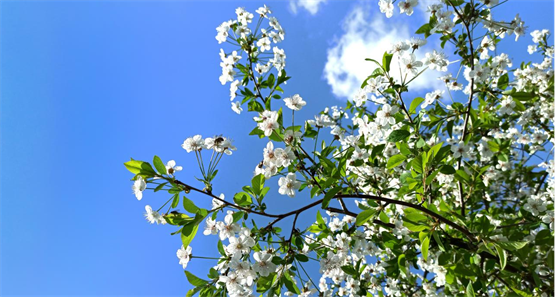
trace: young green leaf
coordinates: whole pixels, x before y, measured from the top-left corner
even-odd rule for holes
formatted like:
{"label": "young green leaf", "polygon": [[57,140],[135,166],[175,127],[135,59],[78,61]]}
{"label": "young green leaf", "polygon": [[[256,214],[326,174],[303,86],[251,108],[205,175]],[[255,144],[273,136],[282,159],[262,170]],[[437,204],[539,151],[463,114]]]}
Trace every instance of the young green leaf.
{"label": "young green leaf", "polygon": [[406,130],[396,130],[391,132],[387,139],[387,141],[392,142],[397,142],[402,141],[409,137],[410,136],[410,132]]}
{"label": "young green leaf", "polygon": [[414,114],[415,113],[417,108],[425,99],[421,97],[417,97],[412,100],[412,101],[409,108],[409,112],[410,114]]}
{"label": "young green leaf", "polygon": [[427,260],[428,256],[428,252],[430,240],[430,237],[426,237],[422,243],[421,249],[424,260]]}
{"label": "young green leaf", "polygon": [[356,220],[356,225],[359,226],[363,225],[364,224],[373,217],[376,212],[376,210],[372,208],[365,210],[357,215]]}
{"label": "young green leaf", "polygon": [[499,258],[500,266],[501,270],[504,270],[506,266],[507,260],[507,254],[505,250],[497,245],[495,245],[495,248]]}
{"label": "young green leaf", "polygon": [[195,214],[196,214],[199,209],[194,203],[194,202],[187,198],[188,197],[183,196],[183,205],[184,209],[190,213]]}
{"label": "young green leaf", "polygon": [[391,54],[386,51],[383,56],[382,61],[382,65],[384,70],[388,73],[390,70],[390,66],[393,55],[394,54]]}
{"label": "young green leaf", "polygon": [[153,161],[153,163],[157,171],[161,174],[167,174],[167,171],[165,166],[161,159],[157,156],[154,156]]}
{"label": "young green leaf", "polygon": [[185,271],[186,277],[190,284],[196,287],[205,285],[209,282],[196,276],[190,272],[189,271]]}
{"label": "young green leaf", "polygon": [[407,158],[403,155],[394,155],[388,160],[387,164],[387,168],[390,169],[394,168],[402,164],[406,159]]}

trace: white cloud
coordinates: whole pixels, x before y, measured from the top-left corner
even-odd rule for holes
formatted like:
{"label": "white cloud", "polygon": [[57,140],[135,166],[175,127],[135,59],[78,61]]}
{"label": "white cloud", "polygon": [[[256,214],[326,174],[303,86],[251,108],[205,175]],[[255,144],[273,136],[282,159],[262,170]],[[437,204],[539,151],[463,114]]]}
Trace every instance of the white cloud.
{"label": "white cloud", "polygon": [[[392,19],[388,19],[380,12],[373,0],[370,4],[360,4],[354,7],[343,21],[343,28],[344,34],[338,38],[332,47],[328,49],[327,60],[324,71],[324,76],[332,88],[332,92],[338,97],[351,99],[362,83],[373,71],[377,67],[374,63],[364,60],[370,58],[380,61],[383,55],[393,44],[413,37],[412,33],[414,29],[408,27],[407,24],[397,23]],[[428,90],[442,87],[441,82],[437,79],[438,73],[432,70],[427,70],[409,85],[409,90]],[[391,65],[392,76],[399,78],[399,72],[395,56]]]}
{"label": "white cloud", "polygon": [[320,5],[328,1],[326,0],[291,0],[290,3],[290,7],[293,13],[297,13],[299,8],[302,8],[308,11],[311,15],[315,15],[318,12]]}

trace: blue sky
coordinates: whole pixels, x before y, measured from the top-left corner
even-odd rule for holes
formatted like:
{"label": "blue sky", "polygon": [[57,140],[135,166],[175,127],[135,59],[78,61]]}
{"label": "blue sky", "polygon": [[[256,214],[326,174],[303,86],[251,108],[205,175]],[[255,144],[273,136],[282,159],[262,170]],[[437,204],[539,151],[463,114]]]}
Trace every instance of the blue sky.
{"label": "blue sky", "polygon": [[[386,38],[401,37],[405,26],[408,33],[415,31],[415,22],[422,18],[419,11],[411,18],[396,14],[390,22],[380,23],[381,16],[375,3],[355,1],[324,1],[316,6],[303,6],[303,2],[272,1],[1,1],[0,9],[0,295],[55,296],[63,295],[114,296],[183,295],[189,287],[175,253],[181,244],[179,237],[169,235],[173,227],[149,225],[143,218],[144,205],[161,206],[166,196],[146,192],[142,201],[137,201],[131,191],[131,174],[122,166],[130,157],[149,161],[157,154],[165,161],[173,159],[185,169],[177,178],[191,183],[199,174],[194,157],[180,147],[185,138],[197,134],[208,136],[219,134],[233,138],[238,149],[232,156],[222,159],[213,191],[230,197],[251,179],[254,167],[261,159],[265,141],[246,135],[253,129],[252,114],[237,115],[230,110],[228,86],[220,85],[219,46],[214,37],[219,24],[234,17],[234,8],[242,6],[251,12],[266,2],[287,32],[282,45],[287,55],[287,73],[293,77],[286,86],[285,95],[301,94],[308,106],[295,118],[307,119],[327,106],[341,105],[360,77],[370,74],[358,69],[371,66],[362,60],[368,52],[383,52]],[[553,1],[512,1],[497,10],[498,17],[510,21],[518,12],[530,31],[553,27]],[[200,234],[193,243],[193,253],[208,257],[215,252],[216,238]],[[306,194],[292,200],[275,192],[267,198],[274,213],[293,208]],[[528,36],[502,49],[517,61],[529,58],[525,48],[532,40]],[[215,262],[195,259],[188,265],[191,271],[202,277]],[[202,196],[189,195],[198,205],[209,207],[210,201]],[[347,36],[359,37],[367,46],[358,49]],[[327,53],[335,53],[339,64],[332,63]],[[429,85],[424,83],[416,91],[423,95]],[[327,64],[329,69],[345,69],[345,73],[324,71]],[[314,219],[312,213],[301,219],[304,224]],[[277,180],[271,180],[269,185],[277,185]]]}

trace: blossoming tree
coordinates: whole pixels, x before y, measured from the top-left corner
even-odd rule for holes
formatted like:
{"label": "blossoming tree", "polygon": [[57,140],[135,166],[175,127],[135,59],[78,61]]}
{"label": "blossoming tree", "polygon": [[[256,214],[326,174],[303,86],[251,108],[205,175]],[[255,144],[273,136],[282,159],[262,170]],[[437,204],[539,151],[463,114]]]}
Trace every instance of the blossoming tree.
{"label": "blossoming tree", "polygon": [[[213,235],[220,254],[203,278],[186,271],[188,281],[195,287],[186,295],[215,296],[295,295],[304,296],[452,296],[456,295],[535,296],[553,296],[553,229],[554,164],[552,154],[554,108],[553,103],[553,47],[547,44],[548,30],[533,31],[529,53],[543,56],[543,62],[513,66],[509,55],[495,53],[497,44],[512,36],[517,40],[526,33],[524,23],[518,16],[507,22],[492,19],[491,12],[499,4],[497,0],[445,0],[427,7],[431,18],[415,32],[421,37],[395,44],[381,57],[368,57],[377,66],[345,108],[325,109],[311,120],[295,125],[294,116],[307,104],[299,94],[287,94],[286,54],[276,45],[284,40],[284,30],[266,5],[251,13],[240,7],[235,11],[237,18],[223,23],[217,28],[217,42],[229,44],[221,51],[222,85],[230,83],[231,109],[238,114],[245,109],[255,114],[252,134],[268,141],[262,153],[263,162],[254,165],[254,177],[239,192],[226,194],[231,200],[212,192],[220,159],[236,150],[228,138],[221,136],[207,138],[197,135],[186,139],[182,147],[197,158],[202,177],[195,181],[188,175],[177,177],[182,168],[173,161],[164,162],[157,156],[150,162],[132,160],[124,164],[134,175],[133,191],[140,201],[148,185],[154,185],[153,192],[167,191],[170,199],[156,211],[146,205],[146,219],[152,223],[175,225],[183,242],[176,255],[184,269],[194,254],[191,243],[200,227],[205,235]],[[447,90],[409,97],[410,83],[424,71],[437,71]],[[265,201],[271,195],[307,195],[313,202],[304,205],[293,204],[288,212],[275,213],[268,210]],[[188,196],[209,196],[213,202],[213,209],[201,209]],[[441,47],[422,54],[422,47],[429,36],[439,36]],[[418,0],[396,1],[401,14],[411,15]],[[311,225],[301,226],[297,219],[311,209],[319,209]],[[392,0],[379,0],[379,9],[390,18],[396,9]],[[311,260],[320,264],[319,275],[310,275],[302,265]],[[278,178],[279,190],[271,192],[265,181]],[[286,218],[293,220],[292,229],[283,230],[277,225]],[[329,145],[317,137],[327,130],[334,140]],[[456,49],[451,57],[442,52],[447,43]],[[262,225],[256,223],[259,217],[271,218],[270,223]],[[283,122],[285,112],[292,115],[292,125]],[[319,150],[307,151],[307,143],[316,143]],[[462,75],[448,73],[448,68],[461,70]],[[400,68],[400,74],[394,74],[393,65]],[[451,98],[449,105],[441,98]]]}

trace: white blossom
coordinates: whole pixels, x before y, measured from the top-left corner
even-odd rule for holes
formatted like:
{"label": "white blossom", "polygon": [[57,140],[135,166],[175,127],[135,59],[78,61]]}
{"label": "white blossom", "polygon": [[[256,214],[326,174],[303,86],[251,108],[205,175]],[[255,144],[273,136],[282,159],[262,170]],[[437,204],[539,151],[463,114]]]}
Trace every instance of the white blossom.
{"label": "white blossom", "polygon": [[253,266],[253,270],[258,273],[262,276],[267,276],[271,273],[276,271],[276,267],[278,267],[271,261],[273,257],[273,256],[265,251],[261,252],[255,252],[253,256],[256,262]]}
{"label": "white blossom", "polygon": [[142,177],[143,176],[138,176],[134,183],[132,187],[134,194],[138,200],[141,200],[143,195],[143,192],[146,188],[146,183]]}
{"label": "white blossom", "polygon": [[187,269],[186,268],[188,264],[191,259],[192,252],[192,248],[191,246],[187,246],[187,248],[184,248],[183,244],[180,249],[177,250],[177,253],[176,253],[179,260],[179,264],[183,266],[183,269]]}
{"label": "white blossom", "polygon": [[166,221],[163,216],[158,213],[157,211],[153,211],[152,207],[148,205],[146,205],[145,208],[146,214],[145,212],[145,217],[151,224],[155,223],[158,224],[162,224],[162,225],[166,224]]}
{"label": "white blossom", "polygon": [[278,182],[279,186],[280,186],[279,191],[279,193],[283,195],[287,195],[290,197],[294,197],[296,193],[296,191],[300,188],[301,182],[297,181],[295,173],[288,173],[286,177],[281,177]]}
{"label": "white blossom", "polygon": [[306,102],[301,98],[299,94],[296,94],[291,97],[285,98],[284,101],[287,107],[293,110],[300,110],[302,107],[306,105]]}

